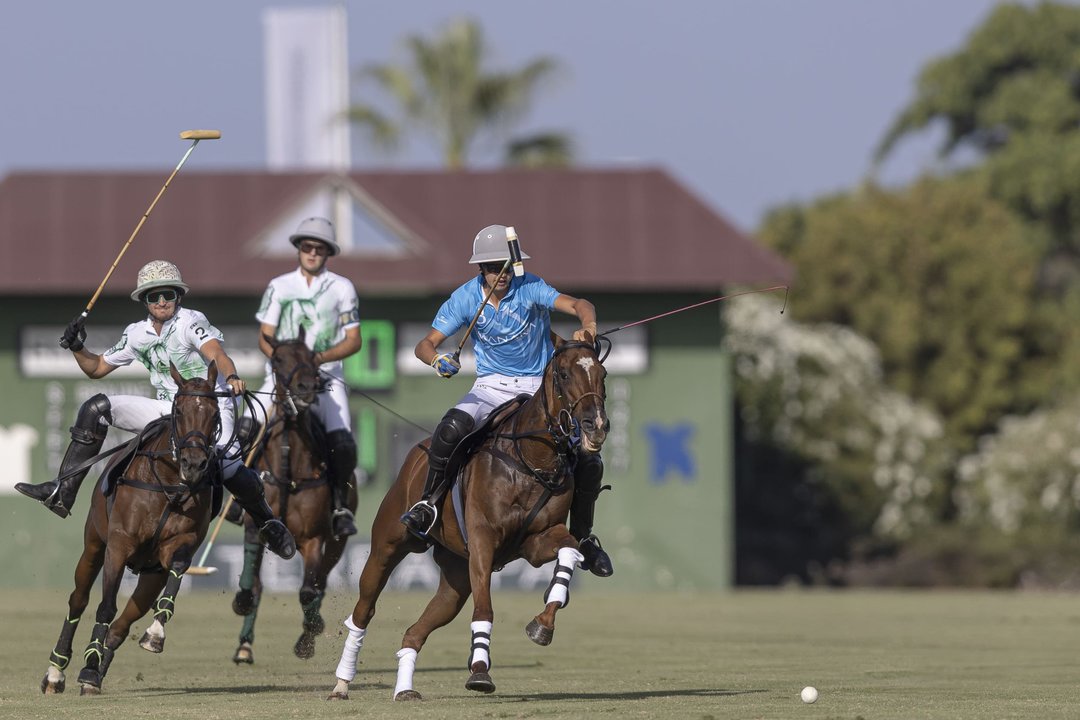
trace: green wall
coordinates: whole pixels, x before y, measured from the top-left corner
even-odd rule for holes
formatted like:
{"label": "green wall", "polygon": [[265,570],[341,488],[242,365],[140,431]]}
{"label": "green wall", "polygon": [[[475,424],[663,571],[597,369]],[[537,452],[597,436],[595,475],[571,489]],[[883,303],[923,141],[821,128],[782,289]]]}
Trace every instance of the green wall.
{"label": "green wall", "polygon": [[[716,307],[690,311],[647,324],[648,368],[641,374],[608,376],[608,406],[615,432],[622,430],[622,451],[613,450],[613,437],[605,451],[607,470],[604,482],[614,488],[600,496],[595,530],[614,559],[617,574],[603,582],[604,589],[728,588],[733,580],[732,401],[730,358],[720,350],[721,328]],[[396,459],[423,434],[371,401],[372,397],[411,421],[429,429],[471,387],[471,376],[444,380],[432,374],[400,376],[372,355],[362,359],[374,363],[359,370],[362,380],[351,400],[357,434],[361,441],[360,461],[371,473],[371,483],[362,489],[358,522],[362,536],[396,472]],[[24,325],[64,325],[86,302],[78,298],[0,298],[0,381],[6,392],[0,408],[0,429],[19,422],[42,430],[46,426],[47,394],[63,391],[64,430],[70,425],[79,404],[78,395],[105,381],[30,379],[20,376],[17,361],[19,329]],[[20,496],[0,495],[0,517],[4,518],[0,550],[1,586],[67,585],[81,544],[81,527],[88,496],[84,488],[76,514],[64,522]],[[401,323],[428,323],[443,298],[369,298],[361,297],[361,313],[371,327],[368,349],[387,342]],[[697,295],[598,294],[569,291],[588,296],[599,309],[601,331],[703,300]],[[218,326],[251,324],[259,298],[192,297],[187,304],[205,313]],[[105,298],[94,308],[89,325],[122,325],[139,317],[137,306],[123,298]],[[34,482],[48,480],[46,437],[43,432],[31,455]],[[229,526],[218,542],[239,541],[239,533]],[[262,378],[248,376],[248,382],[257,385]],[[620,332],[610,336],[618,346]]]}

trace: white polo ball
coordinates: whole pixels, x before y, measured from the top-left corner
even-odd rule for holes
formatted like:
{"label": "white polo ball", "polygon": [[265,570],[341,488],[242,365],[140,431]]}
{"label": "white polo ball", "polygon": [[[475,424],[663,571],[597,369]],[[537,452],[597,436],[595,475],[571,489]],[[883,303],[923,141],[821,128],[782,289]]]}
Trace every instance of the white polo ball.
{"label": "white polo ball", "polygon": [[803,702],[809,704],[816,702],[819,695],[817,689],[811,686],[807,686],[802,689],[800,696]]}

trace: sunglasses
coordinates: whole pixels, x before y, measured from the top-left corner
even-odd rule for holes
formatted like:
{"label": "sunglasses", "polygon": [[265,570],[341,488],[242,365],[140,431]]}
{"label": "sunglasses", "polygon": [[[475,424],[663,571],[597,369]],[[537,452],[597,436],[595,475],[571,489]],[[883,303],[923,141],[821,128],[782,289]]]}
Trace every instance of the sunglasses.
{"label": "sunglasses", "polygon": [[311,243],[307,242],[302,242],[299,246],[299,251],[306,254],[313,253],[320,256],[328,256],[330,248],[326,244],[315,242]]}
{"label": "sunglasses", "polygon": [[144,299],[147,304],[157,304],[162,302],[169,303],[174,302],[179,298],[179,293],[174,289],[166,289],[162,290],[153,290],[146,293]]}
{"label": "sunglasses", "polygon": [[498,274],[504,268],[504,263],[501,262],[497,263],[480,263],[479,266],[481,270],[484,274]]}

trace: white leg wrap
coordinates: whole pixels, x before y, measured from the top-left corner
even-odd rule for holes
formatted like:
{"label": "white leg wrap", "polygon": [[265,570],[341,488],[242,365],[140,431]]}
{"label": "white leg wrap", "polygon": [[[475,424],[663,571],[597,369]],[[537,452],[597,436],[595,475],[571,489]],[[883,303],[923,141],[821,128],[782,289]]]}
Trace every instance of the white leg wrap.
{"label": "white leg wrap", "polygon": [[401,692],[413,689],[413,678],[418,652],[417,650],[410,648],[402,648],[396,654],[398,661],[397,679],[394,691],[394,698]]}
{"label": "white leg wrap", "polygon": [[470,626],[472,635],[472,643],[469,661],[469,669],[475,662],[483,662],[490,671],[491,665],[490,652],[491,634],[493,626],[493,622],[483,621],[473,621]]}
{"label": "white leg wrap", "polygon": [[358,655],[362,647],[366,631],[355,626],[350,615],[343,623],[349,632],[345,642],[340,660],[335,673],[337,678],[346,682],[350,682],[355,678]]}
{"label": "white leg wrap", "polygon": [[576,566],[584,560],[583,554],[575,548],[565,547],[558,550],[557,562],[552,581],[545,596],[545,605],[554,602],[559,603],[562,608],[567,604],[569,597],[569,584]]}

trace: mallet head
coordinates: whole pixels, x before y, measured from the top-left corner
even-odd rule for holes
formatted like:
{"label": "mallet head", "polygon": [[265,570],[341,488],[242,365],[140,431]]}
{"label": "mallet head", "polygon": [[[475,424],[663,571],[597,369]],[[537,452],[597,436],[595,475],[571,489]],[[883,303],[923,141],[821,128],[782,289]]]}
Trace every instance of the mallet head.
{"label": "mallet head", "polygon": [[221,139],[221,130],[198,129],[196,130],[188,130],[180,132],[180,139],[185,140],[198,140]]}

